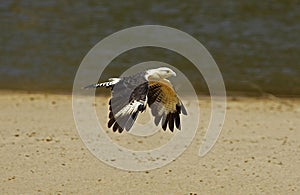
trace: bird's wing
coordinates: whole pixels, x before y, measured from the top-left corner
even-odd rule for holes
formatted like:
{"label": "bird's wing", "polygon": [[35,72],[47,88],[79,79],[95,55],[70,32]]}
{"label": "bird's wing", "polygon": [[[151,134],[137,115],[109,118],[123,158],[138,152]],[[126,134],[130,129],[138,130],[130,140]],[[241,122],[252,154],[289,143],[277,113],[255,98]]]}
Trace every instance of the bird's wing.
{"label": "bird's wing", "polygon": [[124,130],[129,131],[133,125],[137,117],[138,113],[144,111],[147,103],[148,83],[143,77],[139,78],[132,78],[128,77],[124,78],[114,85],[112,89],[112,96],[109,102],[109,116],[108,127],[110,128],[112,127],[114,132],[118,131],[120,133]]}
{"label": "bird's wing", "polygon": [[154,121],[157,126],[158,126],[161,120],[162,127],[165,131],[167,127],[167,125],[172,132],[173,132],[175,123],[176,128],[180,130],[181,128],[180,115],[181,113],[187,116],[187,112],[184,106],[181,101],[178,97],[170,82],[167,80],[156,82],[158,81],[150,81],[149,83],[148,100],[148,104],[151,109],[151,112],[154,117]]}

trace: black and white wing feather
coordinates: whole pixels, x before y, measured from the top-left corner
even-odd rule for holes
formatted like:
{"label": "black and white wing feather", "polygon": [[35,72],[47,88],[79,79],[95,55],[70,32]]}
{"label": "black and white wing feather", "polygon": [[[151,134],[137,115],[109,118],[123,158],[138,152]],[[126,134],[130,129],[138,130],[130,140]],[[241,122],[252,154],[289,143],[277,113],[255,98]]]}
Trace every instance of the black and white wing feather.
{"label": "black and white wing feather", "polygon": [[143,112],[145,109],[147,104],[148,82],[145,78],[143,74],[139,74],[131,77],[124,77],[117,83],[112,87],[112,96],[109,102],[109,116],[108,127],[113,129],[114,133],[117,131],[121,133],[124,130],[129,131],[133,125],[137,117],[139,112]]}
{"label": "black and white wing feather", "polygon": [[181,101],[178,97],[175,91],[169,82],[170,81],[164,80],[166,81],[160,81],[158,82],[154,81],[150,81],[149,84],[148,100],[148,104],[151,109],[151,112],[154,117],[154,121],[157,126],[158,126],[161,121],[161,123],[163,130],[167,130],[167,125],[172,132],[173,132],[175,125],[178,130],[182,129],[181,128],[180,113],[181,114],[187,115],[187,112],[184,106]]}

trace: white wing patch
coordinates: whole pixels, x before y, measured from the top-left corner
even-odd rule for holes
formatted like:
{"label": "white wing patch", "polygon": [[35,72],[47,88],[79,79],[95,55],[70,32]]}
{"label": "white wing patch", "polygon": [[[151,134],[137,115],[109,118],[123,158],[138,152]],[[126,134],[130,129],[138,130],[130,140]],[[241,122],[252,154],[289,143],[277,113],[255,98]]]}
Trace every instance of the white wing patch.
{"label": "white wing patch", "polygon": [[138,111],[140,106],[144,106],[144,104],[142,102],[134,101],[130,103],[123,108],[117,113],[115,114],[115,118],[116,118],[126,115],[131,115],[137,111]]}

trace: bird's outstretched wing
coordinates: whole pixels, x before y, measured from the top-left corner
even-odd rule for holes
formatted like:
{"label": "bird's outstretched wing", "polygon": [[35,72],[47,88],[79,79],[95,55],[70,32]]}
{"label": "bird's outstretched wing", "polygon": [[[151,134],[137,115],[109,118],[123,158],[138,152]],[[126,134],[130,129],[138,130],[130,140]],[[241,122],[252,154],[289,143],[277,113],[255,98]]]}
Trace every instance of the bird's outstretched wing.
{"label": "bird's outstretched wing", "polygon": [[[112,91],[112,96],[109,102],[109,116],[108,127],[113,129],[114,133],[117,131],[121,133],[124,130],[129,131],[133,125],[137,117],[139,112],[143,112],[145,109],[147,103],[148,83],[143,77],[129,77],[123,79],[113,86]],[[140,79],[139,81],[136,79]]]}
{"label": "bird's outstretched wing", "polygon": [[150,81],[149,83],[148,100],[148,104],[151,109],[151,112],[154,117],[154,121],[157,126],[158,126],[161,120],[162,127],[165,131],[167,127],[167,125],[172,132],[173,132],[175,123],[176,128],[180,130],[181,128],[180,115],[181,113],[187,116],[187,112],[184,106],[181,101],[178,97],[175,91],[172,86],[168,80],[163,80],[165,81]]}

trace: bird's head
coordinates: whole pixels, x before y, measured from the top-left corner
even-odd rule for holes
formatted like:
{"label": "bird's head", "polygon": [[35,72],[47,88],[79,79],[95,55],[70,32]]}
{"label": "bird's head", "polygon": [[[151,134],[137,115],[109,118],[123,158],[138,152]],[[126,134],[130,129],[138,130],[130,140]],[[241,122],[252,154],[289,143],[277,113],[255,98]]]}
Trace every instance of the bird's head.
{"label": "bird's head", "polygon": [[146,77],[147,75],[148,79],[153,80],[159,80],[168,78],[172,76],[176,76],[176,73],[174,71],[167,67],[159,67],[161,68],[151,69],[146,71]]}

